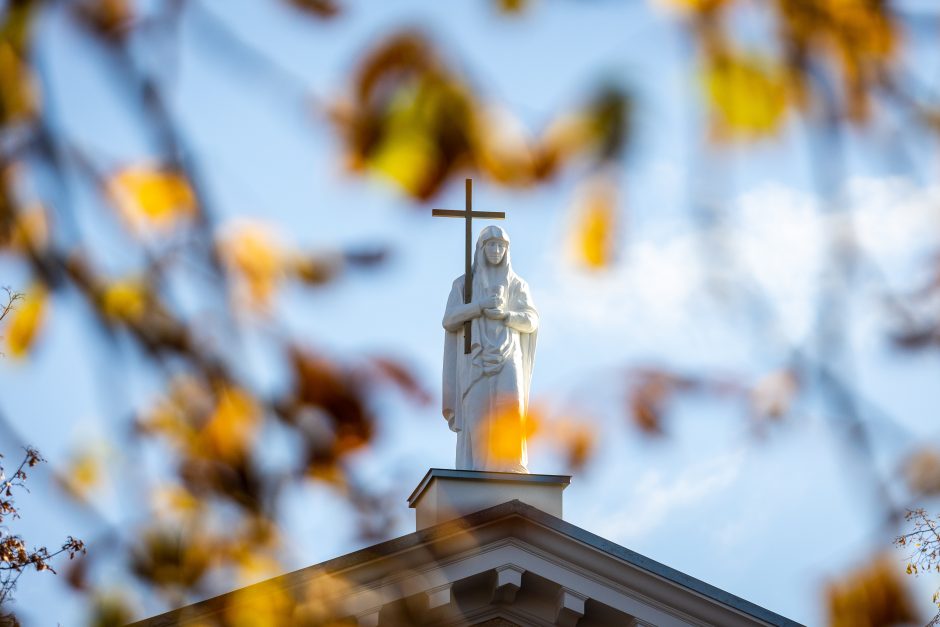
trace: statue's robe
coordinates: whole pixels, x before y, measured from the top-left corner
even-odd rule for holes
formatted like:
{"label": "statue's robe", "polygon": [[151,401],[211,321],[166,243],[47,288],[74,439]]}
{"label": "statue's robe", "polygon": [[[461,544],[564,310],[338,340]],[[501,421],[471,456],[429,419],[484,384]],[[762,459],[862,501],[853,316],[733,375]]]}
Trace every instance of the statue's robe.
{"label": "statue's robe", "polygon": [[[452,430],[458,432],[456,469],[516,472],[527,473],[526,429],[525,424],[536,345],[539,320],[527,283],[510,271],[503,287],[508,318],[504,320],[491,320],[482,315],[472,318],[479,305],[464,303],[464,275],[453,281],[443,320],[445,339],[443,374],[443,414]],[[464,355],[464,321],[471,319],[471,351]]]}

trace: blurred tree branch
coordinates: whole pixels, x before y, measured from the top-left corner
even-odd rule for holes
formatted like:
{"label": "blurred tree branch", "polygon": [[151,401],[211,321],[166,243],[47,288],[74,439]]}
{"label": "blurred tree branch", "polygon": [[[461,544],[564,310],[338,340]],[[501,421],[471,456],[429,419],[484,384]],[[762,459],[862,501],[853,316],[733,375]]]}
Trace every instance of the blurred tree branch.
{"label": "blurred tree branch", "polygon": [[[163,481],[146,492],[162,504],[156,516],[143,516],[126,541],[110,548],[146,589],[161,591],[175,604],[205,592],[214,575],[277,569],[285,548],[278,532],[279,498],[290,487],[313,479],[328,483],[360,512],[362,534],[378,538],[390,526],[384,498],[356,480],[348,459],[375,441],[380,414],[371,400],[384,387],[393,387],[417,405],[428,402],[425,386],[403,364],[386,358],[338,359],[292,338],[270,311],[281,287],[290,283],[316,288],[344,279],[345,269],[380,265],[385,252],[300,250],[262,223],[231,227],[206,181],[212,164],[199,157],[193,135],[173,109],[171,70],[146,55],[179,47],[180,22],[188,15],[240,71],[249,66],[275,81],[289,94],[311,101],[305,79],[241,35],[205,2],[177,0],[160,4],[149,18],[137,14],[137,4],[120,0],[86,0],[80,3],[10,0],[0,16],[0,75],[5,87],[0,103],[0,246],[28,269],[40,295],[13,312],[19,294],[9,291],[0,318],[20,318],[19,345],[25,355],[40,336],[48,300],[78,293],[107,337],[138,349],[164,389],[133,417],[135,453],[153,447],[165,454]],[[577,173],[578,201],[574,203],[576,260],[587,270],[600,273],[614,265],[622,246],[624,158],[631,141],[633,94],[617,85],[600,85],[533,134],[459,72],[435,40],[420,32],[400,30],[366,51],[341,96],[314,102],[336,131],[350,172],[383,179],[419,203],[434,197],[453,179],[472,173],[506,188],[530,188],[557,182],[566,167]],[[785,133],[791,116],[804,122],[823,213],[837,215],[844,173],[844,133],[872,125],[884,100],[933,132],[940,126],[936,98],[902,77],[895,66],[902,44],[898,13],[886,2],[842,3],[776,0],[765,4],[772,26],[767,49],[736,41],[732,15],[746,5],[739,0],[673,1],[686,19],[702,79],[710,148],[752,144]],[[742,380],[639,367],[629,369],[626,402],[632,422],[643,434],[662,434],[673,397],[702,393],[733,398],[773,421],[786,415],[799,396],[820,392],[859,463],[883,518],[894,525],[898,511],[878,466],[867,417],[897,422],[867,401],[854,380],[845,326],[856,275],[871,268],[849,228],[831,226],[826,254],[837,289],[824,286],[812,339],[786,346],[781,367],[750,386]],[[128,91],[116,93],[138,110],[153,153],[146,162],[109,163],[65,134],[60,110],[64,98],[36,45],[34,23],[43,12],[58,12],[76,32],[84,32]],[[762,331],[776,335],[773,305],[709,230],[723,217],[696,200],[706,264],[735,274],[742,302],[767,321]],[[289,379],[277,393],[262,388],[239,363],[239,337],[259,314],[274,328],[268,343]],[[94,205],[114,210],[122,226],[122,264],[107,262],[97,233],[81,232],[79,218],[87,189]],[[300,452],[275,470],[266,465],[265,448],[270,431],[286,433]],[[591,433],[566,431],[571,466],[583,466],[591,450]],[[317,0],[293,0],[289,4],[320,19],[337,14],[337,4]],[[183,280],[196,284],[198,317],[181,305],[171,289]],[[936,320],[929,323],[911,343],[939,345]],[[38,202],[23,191],[25,178],[46,176]],[[114,372],[140,368],[115,352]],[[71,584],[88,592],[91,578],[83,570]],[[521,11],[526,2],[498,2],[509,14]],[[96,460],[80,459],[90,484]],[[76,507],[94,507],[75,489]],[[701,163],[701,171],[715,173],[719,166]],[[191,276],[191,263],[198,263],[203,275]],[[112,372],[100,372],[105,387]]]}
{"label": "blurred tree branch", "polygon": [[15,291],[8,287],[4,287],[3,290],[6,295],[6,302],[0,308],[0,322],[12,311],[16,304],[16,302],[23,298],[23,294]]}

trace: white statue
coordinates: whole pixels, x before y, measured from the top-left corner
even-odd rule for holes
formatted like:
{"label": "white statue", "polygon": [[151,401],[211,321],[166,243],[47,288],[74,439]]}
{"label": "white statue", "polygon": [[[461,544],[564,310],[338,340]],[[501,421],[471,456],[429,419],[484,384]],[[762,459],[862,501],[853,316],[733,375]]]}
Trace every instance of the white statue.
{"label": "white statue", "polygon": [[[443,377],[443,414],[450,428],[458,434],[456,460],[456,469],[528,473],[525,424],[539,319],[527,283],[512,271],[508,235],[501,227],[487,226],[480,234],[474,251],[472,277],[472,302],[464,303],[464,275],[453,282],[443,319],[445,334]],[[464,329],[466,320],[471,322],[471,347],[468,355],[464,350]]]}

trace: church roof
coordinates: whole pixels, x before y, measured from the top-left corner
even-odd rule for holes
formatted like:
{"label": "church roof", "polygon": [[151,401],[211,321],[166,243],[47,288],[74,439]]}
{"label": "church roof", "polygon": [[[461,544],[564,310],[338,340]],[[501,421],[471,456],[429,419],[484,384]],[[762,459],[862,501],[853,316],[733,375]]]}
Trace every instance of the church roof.
{"label": "church roof", "polygon": [[616,624],[663,627],[686,625],[762,625],[800,627],[796,622],[605,539],[516,499],[251,586],[135,623],[139,627],[156,627],[194,623],[224,623],[223,615],[247,591],[288,590],[302,603],[317,595],[317,609],[329,606],[332,620],[347,619],[352,625],[577,625],[581,627]]}

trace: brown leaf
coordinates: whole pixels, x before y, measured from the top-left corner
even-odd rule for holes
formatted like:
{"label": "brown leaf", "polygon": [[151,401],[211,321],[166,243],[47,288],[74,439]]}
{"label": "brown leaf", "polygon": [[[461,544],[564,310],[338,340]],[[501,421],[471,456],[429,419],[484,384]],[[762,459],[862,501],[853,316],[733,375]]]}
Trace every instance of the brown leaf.
{"label": "brown leaf", "polygon": [[140,544],[134,548],[131,558],[131,567],[133,572],[147,583],[158,588],[179,587],[186,589],[195,585],[206,573],[211,563],[213,546],[210,539],[194,532],[179,528],[152,528],[142,534]]}
{"label": "brown leaf", "polygon": [[640,369],[632,373],[633,381],[628,392],[628,405],[633,423],[646,435],[661,435],[663,431],[663,419],[668,404],[677,393],[696,389],[700,386],[697,381],[662,370],[650,369]]}
{"label": "brown leaf", "polygon": [[630,117],[632,102],[628,93],[617,86],[604,85],[591,95],[590,99],[576,111],[562,114],[555,118],[543,134],[537,151],[536,168],[538,178],[548,178],[555,174],[560,166],[577,157],[584,156],[598,164],[613,161],[623,153],[629,139]]}
{"label": "brown leaf", "polygon": [[0,83],[4,87],[0,92],[0,125],[5,126],[27,121],[34,117],[39,105],[39,97],[30,68],[24,59],[9,42],[0,40]]}
{"label": "brown leaf", "polygon": [[771,372],[764,376],[752,387],[750,400],[753,410],[758,419],[780,419],[788,413],[800,389],[800,382],[796,372],[788,369]]}
{"label": "brown leaf", "polygon": [[887,2],[824,2],[816,0],[811,2],[776,2],[781,24],[782,39],[788,46],[790,59],[797,60],[792,72],[805,81],[807,59],[817,60],[817,67],[824,67],[835,81],[841,83],[839,113],[853,122],[862,123],[869,119],[872,95],[881,88],[897,53],[900,38],[899,29]]}
{"label": "brown leaf", "polygon": [[382,380],[386,381],[394,385],[407,395],[410,399],[419,404],[425,405],[431,402],[431,395],[421,382],[405,365],[393,359],[384,357],[374,357],[369,361]]}
{"label": "brown leaf", "polygon": [[566,457],[566,464],[568,471],[573,474],[578,473],[590,459],[596,447],[597,434],[590,424],[583,422],[569,421],[562,422],[561,427],[556,426]]}
{"label": "brown leaf", "polygon": [[74,6],[77,15],[82,23],[91,31],[105,40],[118,42],[124,39],[127,34],[135,16],[130,0],[83,0]]}
{"label": "brown leaf", "polygon": [[329,426],[333,434],[332,447],[325,452],[321,445],[313,441],[309,442],[310,463],[332,463],[346,453],[362,446],[371,441],[374,429],[373,418],[366,408],[363,391],[353,377],[326,358],[295,347],[289,353],[294,372],[294,388],[292,400],[287,404],[288,410],[282,414],[291,422],[296,423],[304,407],[319,409],[329,420]]}
{"label": "brown leaf", "polygon": [[833,627],[886,627],[920,621],[900,577],[898,563],[886,556],[878,556],[869,563],[848,574],[845,578],[828,584],[826,588],[826,602],[828,610],[828,626]]}
{"label": "brown leaf", "polygon": [[339,5],[332,0],[285,0],[292,6],[308,14],[321,19],[328,19],[337,16],[341,10]]}
{"label": "brown leaf", "polygon": [[940,494],[940,450],[924,448],[909,456],[904,465],[904,472],[909,488],[920,495],[933,495]]}
{"label": "brown leaf", "polygon": [[494,0],[497,9],[502,13],[514,15],[523,13],[530,5],[530,0]]}
{"label": "brown leaf", "polygon": [[342,258],[337,256],[316,255],[298,256],[294,257],[290,263],[290,269],[300,280],[309,285],[322,285],[332,280],[340,272],[342,265]]}

